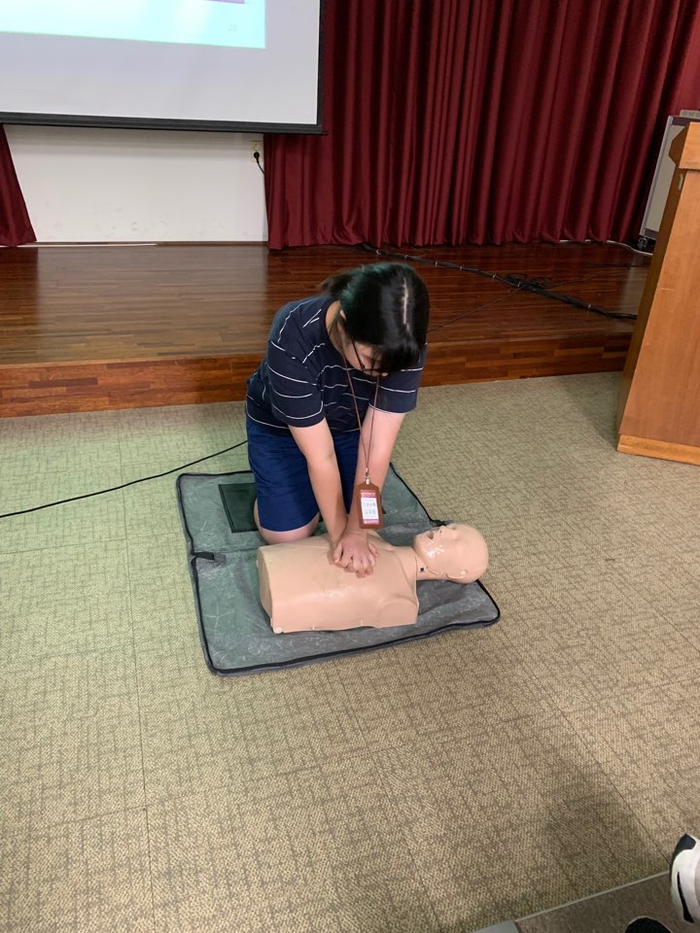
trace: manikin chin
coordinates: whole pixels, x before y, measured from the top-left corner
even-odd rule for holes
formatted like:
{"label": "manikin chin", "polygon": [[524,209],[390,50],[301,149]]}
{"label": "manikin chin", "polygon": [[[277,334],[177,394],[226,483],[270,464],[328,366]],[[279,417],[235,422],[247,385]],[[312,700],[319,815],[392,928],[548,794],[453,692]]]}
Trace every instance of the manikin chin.
{"label": "manikin chin", "polygon": [[478,579],[488,567],[488,548],[482,535],[474,528],[461,524],[450,524],[437,527],[416,536],[411,547],[393,547],[375,533],[370,533],[378,552],[373,574],[362,579],[332,563],[330,540],[324,535],[307,538],[297,542],[264,546],[257,551],[261,601],[276,634],[306,631],[335,631],[367,626],[380,628],[415,624],[419,608],[416,585],[423,580],[443,580],[466,584]]}

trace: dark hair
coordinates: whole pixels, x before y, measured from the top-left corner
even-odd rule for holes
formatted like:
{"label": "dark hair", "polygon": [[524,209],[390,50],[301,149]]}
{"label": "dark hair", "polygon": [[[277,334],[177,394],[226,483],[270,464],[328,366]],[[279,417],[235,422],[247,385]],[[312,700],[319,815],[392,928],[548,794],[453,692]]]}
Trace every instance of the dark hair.
{"label": "dark hair", "polygon": [[321,293],[339,301],[345,316],[344,327],[353,341],[377,348],[373,367],[382,372],[393,372],[416,365],[425,344],[429,317],[429,296],[424,282],[408,264],[385,262],[361,266],[332,276],[321,285]]}

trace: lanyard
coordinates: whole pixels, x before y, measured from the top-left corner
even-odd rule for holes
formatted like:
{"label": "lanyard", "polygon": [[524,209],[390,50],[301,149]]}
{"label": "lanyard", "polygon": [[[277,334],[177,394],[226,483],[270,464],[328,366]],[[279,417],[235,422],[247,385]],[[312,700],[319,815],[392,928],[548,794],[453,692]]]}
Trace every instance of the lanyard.
{"label": "lanyard", "polygon": [[369,474],[369,468],[374,422],[379,386],[379,376],[377,376],[370,425],[370,435],[366,447],[362,432],[362,425],[359,410],[350,373],[344,353],[343,359],[349,386],[355,408],[363,451],[365,455],[365,480],[357,488],[360,527],[364,529],[378,529],[383,527],[383,518],[380,491],[378,487],[371,482]]}
{"label": "lanyard", "polygon": [[374,422],[374,417],[378,395],[379,383],[380,376],[376,376],[376,383],[370,425],[370,434],[367,447],[365,444],[362,434],[362,425],[357,401],[350,373],[344,353],[343,360],[350,390],[353,400],[360,433],[360,438],[365,456],[365,484],[370,485],[369,468]]}

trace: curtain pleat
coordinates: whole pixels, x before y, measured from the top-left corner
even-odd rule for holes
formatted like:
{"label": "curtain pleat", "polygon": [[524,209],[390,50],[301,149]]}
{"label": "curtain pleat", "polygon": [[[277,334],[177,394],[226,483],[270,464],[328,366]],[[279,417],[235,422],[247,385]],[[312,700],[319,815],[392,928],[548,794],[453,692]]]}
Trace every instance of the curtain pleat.
{"label": "curtain pleat", "polygon": [[36,239],[16,174],[10,150],[3,127],[0,125],[0,245],[11,247],[34,242]]}
{"label": "curtain pleat", "polygon": [[639,228],[667,116],[681,108],[700,107],[700,5],[694,0],[417,0],[352,0],[326,0],[324,35],[324,137],[268,136],[266,140],[266,190],[270,247],[363,242],[419,245],[635,238]]}

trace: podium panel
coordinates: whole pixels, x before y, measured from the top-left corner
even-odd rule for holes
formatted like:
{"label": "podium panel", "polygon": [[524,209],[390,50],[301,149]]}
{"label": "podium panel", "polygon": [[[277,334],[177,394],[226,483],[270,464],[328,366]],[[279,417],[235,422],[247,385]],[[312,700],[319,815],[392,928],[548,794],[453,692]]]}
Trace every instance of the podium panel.
{"label": "podium panel", "polygon": [[627,453],[700,464],[700,123],[691,123],[674,140],[670,153],[676,165],[660,230],[623,375],[618,402],[618,450]]}

